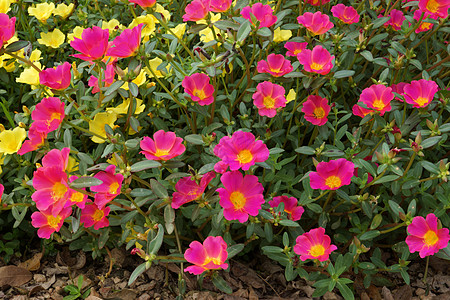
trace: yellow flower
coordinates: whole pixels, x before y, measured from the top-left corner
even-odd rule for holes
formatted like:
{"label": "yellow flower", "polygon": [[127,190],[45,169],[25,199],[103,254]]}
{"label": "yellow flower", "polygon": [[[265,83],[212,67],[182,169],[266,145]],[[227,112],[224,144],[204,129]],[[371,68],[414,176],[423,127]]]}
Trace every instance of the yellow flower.
{"label": "yellow flower", "polygon": [[[30,85],[35,86],[39,85],[40,81],[39,80],[39,72],[33,68],[29,67],[31,68],[26,68],[20,75],[17,79],[16,77],[16,82],[21,83],[25,83]],[[41,67],[40,63],[35,63],[35,64],[38,68],[42,68]]]}
{"label": "yellow flower", "polygon": [[[158,13],[161,13],[164,17],[166,21],[166,22],[170,21],[171,15],[169,11],[164,9],[164,7],[162,5],[158,4],[156,4],[156,9],[154,10]],[[154,22],[159,23],[159,21],[155,18],[156,21]]]}
{"label": "yellow flower", "polygon": [[[156,57],[156,58],[149,60],[149,64],[154,74],[155,72],[156,77],[159,78],[163,77],[168,73],[166,68],[165,68],[162,73],[161,70],[157,70],[157,68],[161,65],[163,61],[160,58]],[[148,73],[149,78],[153,78],[154,77],[153,75],[148,68],[145,68],[147,75]]]}
{"label": "yellow flower", "polygon": [[79,168],[78,167],[79,164],[78,163],[72,156],[69,156],[68,161],[68,163],[66,169],[67,172],[70,173],[77,171],[78,171]]}
{"label": "yellow flower", "polygon": [[0,13],[4,13],[6,14],[10,9],[11,0],[0,0]]}
{"label": "yellow flower", "polygon": [[53,3],[47,4],[49,3],[42,3],[38,4],[34,7],[29,7],[28,9],[28,13],[32,16],[36,17],[40,22],[45,23],[46,23],[47,20],[51,15],[55,8],[55,4]]}
{"label": "yellow flower", "polygon": [[[208,27],[200,31],[199,32],[200,40],[205,43],[207,43],[215,39],[212,29]],[[211,23],[218,22],[221,18],[221,14],[219,13],[215,14],[210,12],[211,16]],[[196,22],[198,24],[207,24],[206,20],[203,19]],[[218,28],[214,26],[214,30],[216,34],[222,32]],[[220,45],[220,43],[217,44]]]}
{"label": "yellow flower", "polygon": [[108,22],[102,22],[102,29],[109,29],[110,33],[114,31],[117,31],[117,29],[123,29],[124,27],[125,26],[121,25],[119,21],[115,19],[113,19]]}
{"label": "yellow flower", "polygon": [[63,3],[59,4],[58,4],[56,8],[53,12],[53,15],[60,16],[63,18],[61,19],[65,19],[73,12],[74,8],[74,4],[72,3],[69,5],[67,5]]}
{"label": "yellow flower", "polygon": [[[100,113],[97,113],[92,121],[89,122],[89,131],[90,131],[96,134],[105,138],[106,138],[105,125],[107,124],[112,128],[114,128],[114,123],[117,119],[117,117],[115,113],[111,112],[104,112]],[[96,136],[92,136],[91,138],[93,142],[98,143],[103,143],[106,141]]]}
{"label": "yellow flower", "polygon": [[0,153],[7,154],[11,154],[15,153],[21,148],[22,144],[26,137],[26,132],[25,128],[17,127],[12,130],[5,130],[0,133]]}
{"label": "yellow flower", "polygon": [[296,99],[296,91],[295,93],[294,89],[290,89],[290,90],[287,96],[286,97],[286,104]]}
{"label": "yellow flower", "polygon": [[[136,78],[131,81],[136,84],[138,86],[140,86],[145,83],[146,79],[146,72],[145,72],[141,69],[140,73],[136,77]],[[128,82],[126,82],[120,87],[126,90],[128,90]],[[126,75],[128,72],[128,68],[125,68],[127,69],[123,70]]]}
{"label": "yellow flower", "polygon": [[[130,99],[128,98],[124,100],[123,103],[114,108],[106,108],[107,111],[111,111],[117,114],[118,115],[123,114],[127,114],[130,104]],[[143,100],[139,99],[136,98],[136,105],[135,114],[139,114],[143,112],[145,108],[145,105],[143,104]]]}
{"label": "yellow flower", "polygon": [[68,40],[69,43],[75,39],[76,38],[77,38],[81,39],[82,35],[82,33],[84,30],[84,28],[79,26],[76,26],[73,30],[71,34],[70,32],[67,36]]}
{"label": "yellow flower", "polygon": [[[174,28],[171,28],[171,30],[176,37],[180,39],[182,39],[183,36],[185,32],[186,28],[186,23],[182,23],[178,25]],[[167,33],[170,34],[170,32]]]}
{"label": "yellow flower", "polygon": [[54,31],[46,33],[42,32],[41,35],[41,39],[38,39],[38,42],[49,47],[55,48],[59,48],[64,42],[65,38],[65,36],[59,29],[55,29]]}
{"label": "yellow flower", "polygon": [[0,154],[0,173],[1,175],[2,171],[1,165],[4,163],[5,157],[4,155]]}
{"label": "yellow flower", "polygon": [[273,41],[278,43],[281,42],[289,40],[291,38],[292,34],[291,30],[281,30],[281,29],[279,26],[274,32],[274,36]]}
{"label": "yellow flower", "polygon": [[144,16],[140,16],[134,19],[130,25],[129,26],[130,29],[134,28],[140,24],[144,24],[146,25],[142,30],[142,36],[147,37],[154,33],[155,29],[155,21],[157,21],[157,19],[152,15],[146,15]]}

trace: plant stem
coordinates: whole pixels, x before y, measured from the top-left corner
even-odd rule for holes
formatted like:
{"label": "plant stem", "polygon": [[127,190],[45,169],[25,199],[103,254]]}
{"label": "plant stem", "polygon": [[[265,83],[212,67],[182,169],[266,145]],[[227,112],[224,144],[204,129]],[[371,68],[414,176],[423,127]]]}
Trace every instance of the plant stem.
{"label": "plant stem", "polygon": [[426,260],[426,264],[425,269],[423,280],[422,280],[424,284],[428,286],[427,282],[426,282],[428,270],[429,264],[429,260],[430,256],[428,255]]}
{"label": "plant stem", "polygon": [[21,57],[11,52],[9,52],[5,51],[5,54],[9,55],[14,58],[23,62],[34,69],[40,73],[42,70],[37,67],[34,63],[27,59]]}
{"label": "plant stem", "polygon": [[406,223],[401,223],[391,228],[381,231],[380,230],[380,234],[383,234],[391,232],[401,227],[406,226]]}

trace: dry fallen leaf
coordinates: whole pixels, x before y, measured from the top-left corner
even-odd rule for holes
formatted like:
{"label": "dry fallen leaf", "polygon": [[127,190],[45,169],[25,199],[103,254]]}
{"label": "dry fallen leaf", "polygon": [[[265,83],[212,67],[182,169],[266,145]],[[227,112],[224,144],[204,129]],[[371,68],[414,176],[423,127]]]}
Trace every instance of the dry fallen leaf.
{"label": "dry fallen leaf", "polygon": [[16,287],[20,286],[26,283],[32,279],[32,273],[26,269],[10,265],[12,266],[8,266],[0,267],[0,287],[6,286],[7,285],[11,286]]}
{"label": "dry fallen leaf", "polygon": [[40,267],[40,261],[43,255],[43,253],[36,253],[33,257],[19,264],[18,267],[26,269],[30,271],[35,271],[39,269]]}

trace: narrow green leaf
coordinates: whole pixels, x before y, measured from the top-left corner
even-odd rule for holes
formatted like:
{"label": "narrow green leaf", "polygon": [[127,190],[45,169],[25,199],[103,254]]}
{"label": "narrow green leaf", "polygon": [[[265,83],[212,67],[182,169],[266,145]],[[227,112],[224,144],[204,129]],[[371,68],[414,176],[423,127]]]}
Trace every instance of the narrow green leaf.
{"label": "narrow green leaf", "polygon": [[146,160],[135,163],[131,167],[131,172],[137,172],[148,169],[154,168],[161,167],[161,165],[158,161],[150,160]]}
{"label": "narrow green leaf", "polygon": [[103,181],[97,178],[93,177],[85,176],[87,177],[81,177],[77,179],[74,180],[70,185],[71,188],[83,188],[88,187],[101,185],[103,182]]}

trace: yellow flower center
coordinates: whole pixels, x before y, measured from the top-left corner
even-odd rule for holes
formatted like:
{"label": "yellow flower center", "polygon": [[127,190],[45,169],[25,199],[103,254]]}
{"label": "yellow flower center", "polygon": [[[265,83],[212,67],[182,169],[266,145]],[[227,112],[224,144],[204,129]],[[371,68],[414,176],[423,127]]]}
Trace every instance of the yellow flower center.
{"label": "yellow flower center", "polygon": [[241,192],[237,191],[233,191],[230,196],[230,200],[234,206],[236,210],[240,210],[244,207],[246,203],[246,199],[244,195]]}
{"label": "yellow flower center", "polygon": [[435,0],[429,0],[426,6],[426,7],[430,12],[435,13],[436,13],[439,7],[439,3]]}
{"label": "yellow flower center", "polygon": [[263,102],[264,106],[269,109],[275,108],[274,107],[275,103],[275,99],[270,96],[266,96],[265,98],[264,96]]}
{"label": "yellow flower center", "polygon": [[315,244],[317,245],[312,246],[310,250],[309,249],[309,254],[314,257],[318,257],[324,255],[325,251],[325,248],[320,244]]}
{"label": "yellow flower center", "polygon": [[324,118],[325,114],[325,112],[323,108],[321,107],[316,107],[313,112],[313,114],[316,119],[320,119]]}
{"label": "yellow flower center", "polygon": [[101,210],[96,210],[96,211],[92,216],[93,220],[97,222],[101,220],[104,216],[104,212]]}
{"label": "yellow flower center", "polygon": [[195,96],[201,99],[202,101],[205,97],[206,99],[206,96],[203,89],[202,90],[194,89],[193,94]]}
{"label": "yellow flower center", "polygon": [[66,186],[60,182],[56,182],[53,187],[52,190],[52,194],[51,192],[52,198],[56,198],[59,199],[63,197],[67,191],[67,186]]}
{"label": "yellow flower center", "polygon": [[429,30],[431,28],[433,24],[432,23],[424,22],[420,25],[420,26],[421,29],[425,30]]}
{"label": "yellow flower center", "polygon": [[61,114],[57,112],[55,112],[51,114],[50,119],[46,121],[47,125],[50,126],[50,124],[53,120],[57,119],[60,120],[61,116]]}
{"label": "yellow flower center", "polygon": [[73,193],[70,199],[71,202],[75,202],[78,203],[83,201],[84,199],[84,194],[83,194],[79,192],[75,192],[77,193]]}
{"label": "yellow flower center", "polygon": [[381,99],[378,99],[373,102],[373,107],[378,110],[381,110],[386,106]]}
{"label": "yellow flower center", "polygon": [[111,194],[116,194],[117,192],[118,187],[119,189],[119,184],[117,182],[113,182],[110,186],[109,191],[107,191]]}
{"label": "yellow flower center", "polygon": [[325,181],[325,185],[326,185],[330,188],[337,188],[341,186],[341,179],[337,176],[331,175],[333,176],[329,176]]}
{"label": "yellow flower center", "polygon": [[244,164],[248,163],[252,161],[253,157],[252,153],[249,150],[245,149],[241,151],[240,151],[237,156],[238,161],[242,164]]}
{"label": "yellow flower center", "polygon": [[438,241],[439,239],[437,235],[434,231],[430,230],[428,230],[424,236],[424,241],[427,246],[431,246],[435,245]]}
{"label": "yellow flower center", "polygon": [[49,226],[55,229],[57,228],[59,223],[61,219],[61,217],[59,216],[55,217],[51,215],[49,216],[47,216],[47,221]]}
{"label": "yellow flower center", "polygon": [[315,63],[312,63],[310,67],[312,70],[317,71],[322,70],[322,68],[323,66],[319,64]]}
{"label": "yellow flower center", "polygon": [[170,150],[164,149],[157,149],[156,153],[155,151],[155,156],[159,157],[164,156],[169,154]]}
{"label": "yellow flower center", "polygon": [[203,264],[203,265],[207,265],[208,263],[212,262],[216,265],[220,265],[222,263],[219,257],[210,257],[208,256],[205,260]]}
{"label": "yellow flower center", "polygon": [[425,105],[428,101],[428,99],[423,97],[420,97],[414,101],[419,105],[420,106],[421,106]]}

